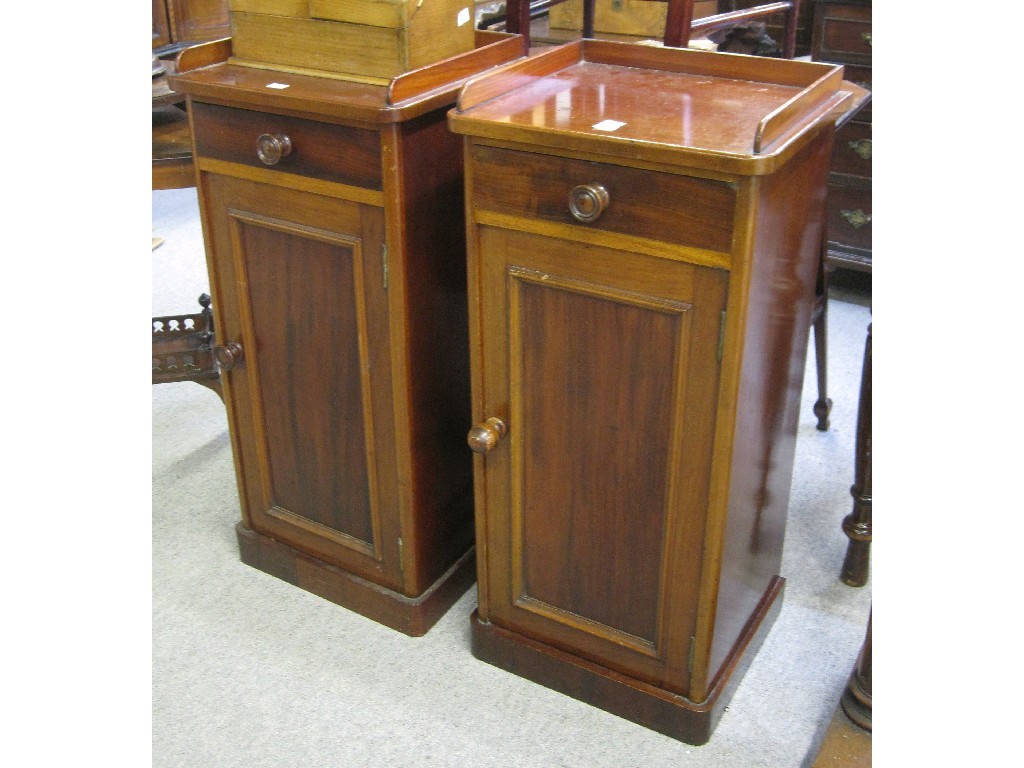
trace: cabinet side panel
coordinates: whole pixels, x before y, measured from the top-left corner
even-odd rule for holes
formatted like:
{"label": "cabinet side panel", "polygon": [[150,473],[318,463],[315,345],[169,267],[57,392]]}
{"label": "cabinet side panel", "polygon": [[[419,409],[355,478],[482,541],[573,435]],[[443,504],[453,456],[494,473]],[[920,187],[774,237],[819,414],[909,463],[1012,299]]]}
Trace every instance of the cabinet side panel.
{"label": "cabinet side panel", "polygon": [[796,437],[817,270],[823,235],[827,168],[832,146],[832,132],[825,131],[778,173],[759,179],[752,188],[757,215],[750,275],[741,379],[739,388],[728,508],[714,633],[709,669],[713,680],[780,568],[794,463]]}
{"label": "cabinet side panel", "polygon": [[406,322],[402,329],[408,374],[407,391],[410,422],[406,427],[411,451],[410,471],[415,517],[416,560],[412,585],[414,591],[427,587],[473,544],[472,453],[466,444],[466,434],[471,424],[465,230],[462,140],[447,130],[444,109],[402,124],[399,132],[401,191],[396,222],[403,230],[401,248],[393,247],[388,259],[404,258],[404,264],[394,266],[397,277],[388,290],[404,292]]}
{"label": "cabinet side panel", "polygon": [[262,407],[265,418],[272,504],[372,545],[374,541],[369,490],[362,389],[353,249],[248,224],[241,231],[258,361]]}

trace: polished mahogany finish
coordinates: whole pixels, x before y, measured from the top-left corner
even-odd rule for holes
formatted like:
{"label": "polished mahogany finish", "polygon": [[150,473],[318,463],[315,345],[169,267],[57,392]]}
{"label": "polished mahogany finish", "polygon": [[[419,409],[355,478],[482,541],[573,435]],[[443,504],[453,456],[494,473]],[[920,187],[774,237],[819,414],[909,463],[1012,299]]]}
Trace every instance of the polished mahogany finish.
{"label": "polished mahogany finish", "polygon": [[[473,404],[474,421],[501,420],[507,432],[474,458],[479,604],[473,619],[474,652],[483,659],[679,739],[704,743],[779,608],[784,583],[779,574],[805,356],[824,219],[825,176],[835,120],[860,101],[863,91],[842,81],[841,69],[815,64],[583,40],[522,61],[468,83],[448,122],[465,137]],[[569,205],[582,186],[590,198],[583,221]]]}
{"label": "polished mahogany finish", "polygon": [[841,580],[851,586],[860,587],[866,585],[869,574],[869,560],[872,537],[872,372],[872,345],[871,328],[869,325],[864,356],[857,421],[854,483],[850,490],[853,500],[853,510],[842,522],[842,530],[850,540],[841,570]]}
{"label": "polished mahogany finish", "polygon": [[[469,418],[468,363],[461,145],[446,128],[445,116],[468,72],[465,61],[440,62],[433,73],[411,73],[410,82],[378,86],[231,65],[229,40],[183,54],[173,86],[188,96],[193,128],[199,193],[219,345],[215,352],[221,368],[243,517],[237,535],[245,562],[410,635],[423,634],[471,583],[474,571],[470,456],[464,441]],[[480,43],[497,45],[501,51],[476,52],[471,60],[486,63],[518,57],[518,42],[507,36],[486,35]],[[405,94],[403,102],[390,101],[394,92]]]}

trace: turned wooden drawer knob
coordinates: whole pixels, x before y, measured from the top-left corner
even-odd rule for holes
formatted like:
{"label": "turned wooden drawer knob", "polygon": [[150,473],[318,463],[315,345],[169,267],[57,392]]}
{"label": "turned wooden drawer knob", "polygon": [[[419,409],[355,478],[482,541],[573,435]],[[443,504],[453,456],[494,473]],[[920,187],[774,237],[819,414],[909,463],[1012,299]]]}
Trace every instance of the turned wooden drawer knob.
{"label": "turned wooden drawer knob", "polygon": [[569,209],[574,218],[581,222],[588,223],[595,221],[603,214],[610,201],[609,193],[604,186],[598,183],[589,183],[577,186],[571,190],[569,197]]}
{"label": "turned wooden drawer knob", "polygon": [[498,418],[490,417],[485,422],[471,428],[467,436],[467,441],[471,449],[475,452],[485,454],[492,450],[508,431],[504,422]]}
{"label": "turned wooden drawer knob", "polygon": [[219,367],[224,371],[229,371],[239,362],[243,360],[244,354],[242,346],[238,342],[230,341],[222,345],[216,346],[213,351],[214,358]]}
{"label": "turned wooden drawer knob", "polygon": [[259,136],[257,140],[257,155],[262,162],[267,165],[275,165],[283,158],[288,156],[292,150],[292,142],[288,136],[281,134],[270,134],[264,133]]}

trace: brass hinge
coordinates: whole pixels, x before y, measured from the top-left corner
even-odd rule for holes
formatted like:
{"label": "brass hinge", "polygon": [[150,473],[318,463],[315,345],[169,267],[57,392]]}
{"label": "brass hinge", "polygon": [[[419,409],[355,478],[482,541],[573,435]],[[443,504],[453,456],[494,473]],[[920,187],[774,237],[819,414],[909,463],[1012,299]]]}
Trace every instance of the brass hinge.
{"label": "brass hinge", "polygon": [[695,636],[691,636],[690,641],[689,653],[688,658],[688,677],[692,678],[694,661],[695,653]]}
{"label": "brass hinge", "polygon": [[386,243],[381,246],[382,270],[382,280],[383,288],[387,291],[389,282],[388,261],[388,251]]}
{"label": "brass hinge", "polygon": [[720,320],[719,336],[716,357],[718,362],[722,361],[725,337],[727,312],[724,309],[721,313]]}

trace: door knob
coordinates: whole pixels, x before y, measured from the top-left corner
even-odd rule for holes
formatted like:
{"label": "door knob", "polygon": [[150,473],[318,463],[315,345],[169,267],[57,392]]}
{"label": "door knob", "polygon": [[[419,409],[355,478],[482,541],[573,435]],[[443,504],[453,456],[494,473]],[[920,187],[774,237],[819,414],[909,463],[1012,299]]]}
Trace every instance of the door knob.
{"label": "door knob", "polygon": [[467,436],[467,442],[472,450],[480,454],[485,454],[492,450],[505,435],[507,431],[507,427],[503,421],[495,417],[491,417],[484,422],[471,428]]}
{"label": "door knob", "polygon": [[243,360],[244,356],[243,348],[240,343],[234,341],[230,341],[222,345],[216,346],[213,351],[213,355],[216,362],[222,371],[229,371],[239,362]]}
{"label": "door knob", "polygon": [[292,143],[290,139],[287,135],[279,134],[270,134],[264,133],[259,136],[257,140],[257,155],[262,162],[267,165],[275,165],[283,158],[288,156],[292,150]]}
{"label": "door knob", "polygon": [[574,218],[583,223],[589,223],[597,220],[606,209],[610,201],[609,193],[603,185],[595,182],[574,187],[571,191],[568,204],[570,212]]}

